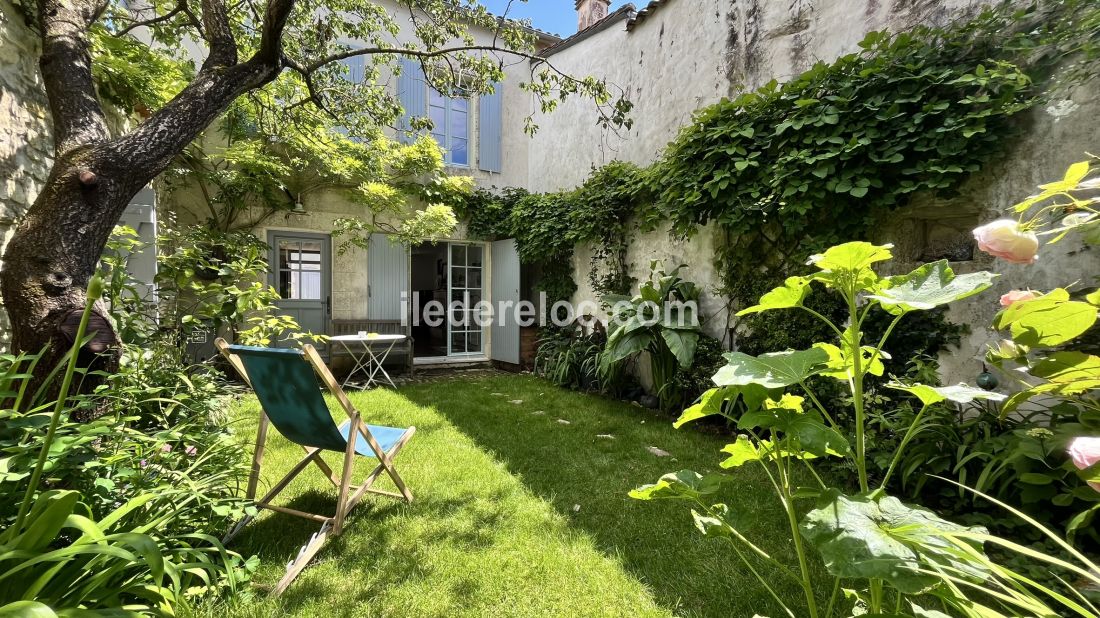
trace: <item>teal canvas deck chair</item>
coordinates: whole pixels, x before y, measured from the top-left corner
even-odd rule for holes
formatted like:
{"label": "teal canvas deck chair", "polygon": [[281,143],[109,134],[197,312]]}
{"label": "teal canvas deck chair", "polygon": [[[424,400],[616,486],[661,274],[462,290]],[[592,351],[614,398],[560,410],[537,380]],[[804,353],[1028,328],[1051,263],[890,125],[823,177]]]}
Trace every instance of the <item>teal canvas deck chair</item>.
{"label": "teal canvas deck chair", "polygon": [[[413,496],[394,467],[394,458],[415,432],[415,427],[399,428],[368,425],[343,391],[313,346],[307,344],[300,350],[266,348],[232,345],[219,338],[214,344],[256,394],[263,410],[256,438],[254,457],[246,495],[258,507],[304,518],[320,523],[322,529],[312,537],[288,566],[286,574],[277,585],[274,594],[280,594],[297,577],[329,537],[341,534],[347,516],[366,493],[380,494],[412,502]],[[317,466],[338,492],[335,514],[325,515],[305,512],[270,503],[311,463]],[[305,457],[257,501],[255,497],[269,425],[274,426],[283,436],[304,449]],[[374,458],[379,463],[360,485],[352,485],[353,464],[356,457]],[[339,426],[334,422],[321,390],[322,386],[330,391],[349,419]],[[320,456],[325,450],[343,453],[342,473],[337,476]],[[393,481],[400,493],[375,489],[372,484],[385,472]],[[238,523],[226,538],[226,542],[238,533],[251,518]]]}

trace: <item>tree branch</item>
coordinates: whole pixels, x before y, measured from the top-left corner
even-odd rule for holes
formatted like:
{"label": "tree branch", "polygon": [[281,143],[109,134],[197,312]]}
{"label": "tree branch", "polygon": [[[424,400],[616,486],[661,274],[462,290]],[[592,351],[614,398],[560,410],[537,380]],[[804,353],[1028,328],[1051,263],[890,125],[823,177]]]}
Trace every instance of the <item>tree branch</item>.
{"label": "tree branch", "polygon": [[210,46],[209,54],[204,62],[201,70],[205,72],[212,68],[237,65],[238,59],[238,53],[235,39],[230,26],[229,19],[224,0],[201,0],[202,18],[206,39]]}
{"label": "tree branch", "polygon": [[95,91],[87,30],[98,16],[99,4],[89,0],[39,0],[38,7],[42,44],[40,66],[52,115],[55,151],[59,157],[77,148],[105,140],[110,137],[106,119]]}
{"label": "tree branch", "polygon": [[121,37],[129,33],[138,28],[149,26],[166,21],[179,14],[184,11],[185,2],[181,0],[172,10],[164,14],[144,20],[136,21],[121,30],[112,34],[116,37]]}

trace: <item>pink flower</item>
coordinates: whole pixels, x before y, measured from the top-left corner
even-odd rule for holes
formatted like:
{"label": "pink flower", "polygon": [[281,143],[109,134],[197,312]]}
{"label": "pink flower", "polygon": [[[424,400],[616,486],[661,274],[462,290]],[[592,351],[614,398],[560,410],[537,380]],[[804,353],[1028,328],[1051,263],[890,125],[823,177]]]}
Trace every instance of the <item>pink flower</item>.
{"label": "pink flower", "polygon": [[186,455],[190,457],[194,457],[197,453],[197,447],[192,445],[191,446],[187,446],[185,450]]}
{"label": "pink flower", "polygon": [[1039,296],[1037,293],[1029,290],[1013,290],[1000,297],[1000,305],[1003,307],[1008,307],[1017,302],[1033,300]]}
{"label": "pink flower", "polygon": [[974,237],[978,244],[980,250],[1013,263],[1022,264],[1031,264],[1035,262],[1039,244],[1036,234],[1022,229],[1017,221],[1010,219],[1000,219],[984,225],[973,230]]}
{"label": "pink flower", "polygon": [[[1100,461],[1100,437],[1078,437],[1071,442],[1068,448],[1068,453],[1074,464],[1080,470],[1085,470]],[[1094,481],[1088,483],[1095,490],[1100,491],[1100,482]]]}
{"label": "pink flower", "polygon": [[173,447],[169,444],[164,444],[160,449],[162,453],[170,453],[173,449]]}

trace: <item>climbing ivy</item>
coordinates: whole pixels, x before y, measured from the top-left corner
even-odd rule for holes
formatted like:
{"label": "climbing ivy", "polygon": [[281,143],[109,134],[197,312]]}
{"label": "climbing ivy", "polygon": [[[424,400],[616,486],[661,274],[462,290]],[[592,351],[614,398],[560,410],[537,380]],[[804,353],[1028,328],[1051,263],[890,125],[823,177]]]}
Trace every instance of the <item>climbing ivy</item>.
{"label": "climbing ivy", "polygon": [[515,238],[521,263],[541,265],[539,288],[546,292],[550,301],[569,299],[577,288],[573,276],[574,252],[578,244],[594,244],[589,280],[597,294],[626,293],[631,285],[626,258],[630,225],[644,185],[641,179],[642,170],[633,164],[615,161],[596,170],[580,188],[565,192],[534,194],[521,189],[511,188],[496,192],[477,190],[455,210],[467,221],[471,237],[487,239]]}

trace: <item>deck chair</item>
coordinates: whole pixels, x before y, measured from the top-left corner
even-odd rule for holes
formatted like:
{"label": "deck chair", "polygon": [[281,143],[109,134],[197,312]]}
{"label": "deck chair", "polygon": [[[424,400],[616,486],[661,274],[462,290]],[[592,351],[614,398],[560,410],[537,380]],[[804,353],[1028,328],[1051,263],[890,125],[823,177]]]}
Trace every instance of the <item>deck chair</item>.
{"label": "deck chair", "polygon": [[[343,530],[346,517],[366,493],[380,494],[412,502],[413,496],[394,467],[393,459],[415,432],[415,427],[399,428],[370,425],[365,423],[312,345],[306,345],[300,350],[231,345],[219,337],[214,344],[256,394],[263,410],[256,438],[254,457],[247,487],[247,500],[255,500],[256,492],[269,425],[273,425],[286,438],[304,449],[305,457],[297,464],[261,498],[255,501],[255,506],[319,522],[322,527],[287,566],[287,573],[276,586],[273,594],[280,595],[302,571],[330,536],[339,536]],[[272,504],[272,500],[311,464],[315,464],[338,490],[336,513],[332,516],[305,512]],[[375,458],[379,463],[360,485],[352,486],[351,479],[355,456]],[[348,421],[336,426],[320,389],[321,384],[331,393],[349,417]],[[342,472],[338,477],[320,456],[325,450],[344,453]],[[393,481],[401,493],[377,490],[372,486],[384,471]],[[245,517],[224,539],[227,544],[252,518]]]}

